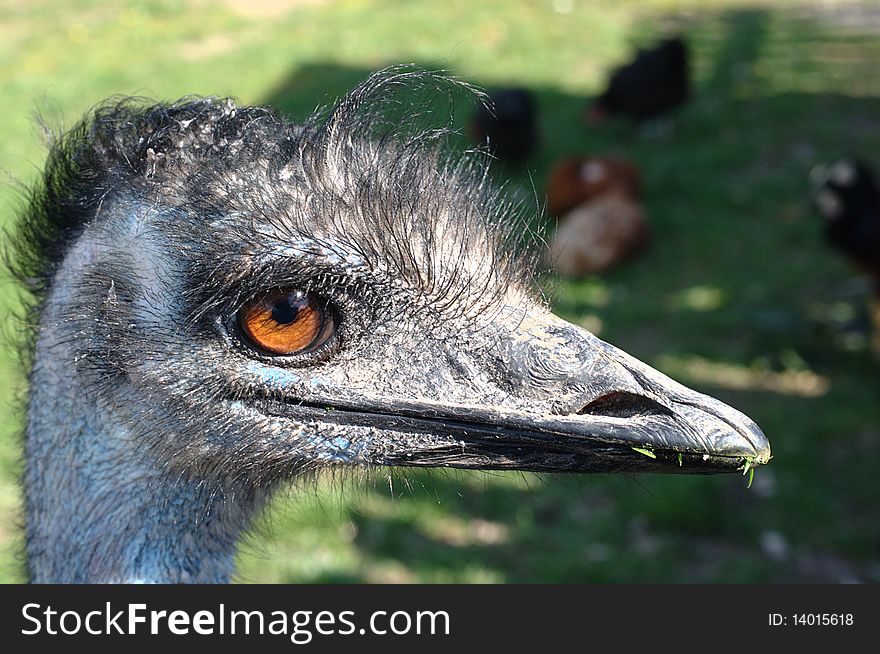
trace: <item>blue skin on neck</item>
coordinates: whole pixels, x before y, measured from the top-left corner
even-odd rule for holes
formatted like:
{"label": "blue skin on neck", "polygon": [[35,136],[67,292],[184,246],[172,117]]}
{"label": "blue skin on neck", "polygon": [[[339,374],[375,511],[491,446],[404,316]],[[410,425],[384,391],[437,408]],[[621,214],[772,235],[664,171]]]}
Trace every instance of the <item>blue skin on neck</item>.
{"label": "blue skin on neck", "polygon": [[45,415],[49,422],[65,415],[63,426],[58,424],[57,437],[49,439],[50,430],[39,431],[37,425],[46,421],[32,421],[27,440],[28,465],[26,475],[28,518],[27,532],[30,574],[34,582],[178,583],[183,582],[222,583],[231,579],[237,540],[261,502],[257,497],[245,498],[240,488],[234,504],[225,500],[231,489],[221,485],[209,486],[163,468],[143,456],[133,455],[132,442],[139,431],[114,421],[93,402],[70,403],[71,398],[83,390],[72,386],[52,392],[39,382],[48,372],[43,364],[33,371],[32,414]]}
{"label": "blue skin on neck", "polygon": [[[25,476],[28,568],[33,582],[226,582],[232,574],[236,542],[270,491],[215,468],[209,476],[174,464],[175,449],[187,446],[155,398],[141,397],[128,377],[108,380],[96,373],[91,353],[83,351],[81,344],[95,338],[94,332],[83,332],[94,320],[75,307],[101,304],[101,297],[83,300],[79,274],[98,256],[103,256],[100,242],[83,239],[56,275],[56,283],[44,306],[30,381]],[[172,454],[161,460],[149,445],[159,439]],[[106,297],[115,291],[110,281],[102,291]]]}

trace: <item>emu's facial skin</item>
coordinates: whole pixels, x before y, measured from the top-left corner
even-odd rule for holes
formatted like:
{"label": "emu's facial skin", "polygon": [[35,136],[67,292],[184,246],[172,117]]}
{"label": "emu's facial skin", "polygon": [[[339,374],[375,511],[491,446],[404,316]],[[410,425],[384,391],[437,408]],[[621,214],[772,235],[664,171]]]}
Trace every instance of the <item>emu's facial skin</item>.
{"label": "emu's facial skin", "polygon": [[[96,335],[97,351],[83,355],[92,362],[110,350],[118,355],[112,366],[128,373],[113,392],[149,395],[173,423],[163,433],[175,434],[177,456],[164,464],[200,468],[247,458],[255,470],[275,469],[285,475],[318,464],[370,464],[575,472],[637,470],[665,472],[713,472],[766,462],[770,454],[765,436],[747,417],[715,400],[689,390],[582,329],[556,317],[524,291],[513,286],[485,295],[481,303],[452,305],[442,309],[424,290],[398,283],[339,236],[332,249],[301,236],[294,239],[267,223],[255,230],[261,240],[248,243],[251,268],[182,252],[158,236],[175,228],[200,229],[198,224],[136,204],[123,204],[112,210],[126,214],[139,243],[120,233],[116,244],[130,240],[129,248],[109,247],[108,259],[130,272],[114,285],[114,302],[103,301],[105,313],[96,323],[132,326],[129,330]],[[251,296],[275,287],[301,288],[320,295],[334,307],[339,323],[330,351],[300,358],[261,354],[244,343],[235,315]],[[201,269],[230,278],[220,285],[238,289],[233,302],[201,297],[191,287]],[[454,271],[458,284],[471,284],[468,274],[481,274],[478,260]],[[168,295],[193,298],[189,304],[170,306],[150,300]],[[159,457],[167,444],[161,438],[151,446]],[[465,287],[456,293],[473,302]]]}

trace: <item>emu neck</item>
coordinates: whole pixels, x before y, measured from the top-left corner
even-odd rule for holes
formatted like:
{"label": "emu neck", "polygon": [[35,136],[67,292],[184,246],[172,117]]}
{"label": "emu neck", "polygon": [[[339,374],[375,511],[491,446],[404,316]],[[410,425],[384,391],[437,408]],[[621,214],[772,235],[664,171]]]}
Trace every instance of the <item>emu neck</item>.
{"label": "emu neck", "polygon": [[[62,269],[43,309],[31,378],[26,437],[26,525],[28,569],[33,582],[76,583],[177,582],[227,582],[232,574],[236,543],[261,503],[261,494],[223,477],[218,470],[198,478],[174,467],[169,455],[162,463],[145,444],[159,430],[148,419],[162,409],[140,396],[122,373],[117,380],[105,380],[96,375],[75,345],[91,336],[84,333],[80,322],[69,319],[77,309],[67,293],[67,271]],[[167,442],[180,442],[166,421],[161,428]]]}
{"label": "emu neck", "polygon": [[[179,476],[132,450],[144,426],[131,424],[101,405],[93,389],[82,388],[57,360],[54,364],[38,363],[33,374],[27,438],[26,500],[28,565],[32,581],[71,583],[94,582],[218,583],[230,580],[236,544],[258,502],[244,500],[221,485],[201,483]],[[223,495],[234,495],[240,504],[232,505]]]}
{"label": "emu neck", "polygon": [[236,544],[255,507],[256,501],[233,507],[223,496],[228,489],[175,476],[131,450],[141,426],[128,424],[100,406],[93,391],[77,386],[75,375],[60,376],[59,366],[40,363],[34,368],[27,435],[26,503],[28,568],[33,582],[75,583],[184,582],[219,583],[228,581],[232,573]]}

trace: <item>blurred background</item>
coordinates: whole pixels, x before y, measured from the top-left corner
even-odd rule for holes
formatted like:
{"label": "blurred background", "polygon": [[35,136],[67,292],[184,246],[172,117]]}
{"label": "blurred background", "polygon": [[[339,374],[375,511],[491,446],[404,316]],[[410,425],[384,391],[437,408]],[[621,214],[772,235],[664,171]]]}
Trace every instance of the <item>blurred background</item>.
{"label": "blurred background", "polygon": [[[46,155],[35,112],[57,125],[73,123],[84,110],[117,92],[170,100],[186,94],[231,95],[246,103],[270,104],[295,120],[337,97],[376,68],[402,61],[443,69],[488,90],[515,88],[528,99],[526,152],[500,158],[493,175],[534,207],[535,223],[553,233],[557,218],[544,210],[548,177],[566,157],[609,157],[630,167],[638,182],[627,200],[646,227],[637,249],[601,268],[570,271],[548,287],[556,312],[690,386],[719,397],[757,420],[771,440],[774,459],[749,477],[572,477],[444,472],[379,471],[365,482],[320,481],[279,496],[241,551],[238,579],[249,582],[880,582],[880,357],[871,349],[874,288],[840,243],[829,242],[827,222],[815,208],[815,186],[837,178],[819,166],[850,156],[880,167],[880,3],[835,1],[643,0],[443,0],[160,0],[153,2],[0,0],[0,227],[14,232],[21,200],[17,185],[35,180]],[[670,36],[687,44],[688,92],[673,109],[647,118],[596,109],[595,98],[607,89],[615,71]],[[0,582],[22,582],[19,401],[27,388],[14,350],[3,345],[0,356]],[[0,281],[0,310],[8,323],[20,299],[13,281]],[[461,147],[470,146],[476,130],[472,106],[460,107]],[[581,158],[572,185],[590,181],[597,171]],[[560,210],[559,224],[577,223]]]}

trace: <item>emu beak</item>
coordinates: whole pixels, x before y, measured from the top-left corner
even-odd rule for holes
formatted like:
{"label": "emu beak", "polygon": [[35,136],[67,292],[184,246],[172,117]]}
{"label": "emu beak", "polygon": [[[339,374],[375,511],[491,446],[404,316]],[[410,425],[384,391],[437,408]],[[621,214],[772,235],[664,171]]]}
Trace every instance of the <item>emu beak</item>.
{"label": "emu beak", "polygon": [[[315,455],[328,460],[382,465],[498,469],[552,472],[625,472],[709,473],[745,470],[770,461],[770,445],[759,427],[745,415],[715,399],[693,391],[589,333],[548,313],[528,316],[503,332],[490,348],[481,348],[485,371],[469,381],[475,397],[486,397],[485,401],[427,399],[420,393],[410,397],[349,394],[343,401],[335,392],[309,400],[267,401],[262,411],[313,425],[328,442],[339,443],[340,451],[330,456],[322,446]],[[440,377],[449,353],[438,353],[435,374]],[[406,357],[400,361],[401,370],[412,364]]]}
{"label": "emu beak", "polygon": [[696,473],[740,470],[768,462],[771,457],[769,442],[759,427],[747,416],[720,401],[687,388],[617,348],[589,335],[590,354],[583,359],[584,365],[573,377],[584,375],[588,380],[582,394],[571,397],[561,408],[563,415],[542,419],[543,427],[567,432],[569,439],[579,437],[591,442],[595,453],[605,459],[609,470],[629,469],[652,472],[677,472]]}
{"label": "emu beak", "polygon": [[[383,465],[432,466],[486,469],[509,469],[555,472],[633,472],[707,473],[743,470],[765,463],[771,458],[769,443],[759,427],[744,414],[710,397],[695,392],[578,327],[547,313],[543,319],[526,321],[501,345],[502,377],[512,380],[511,395],[522,398],[522,410],[485,406],[446,405],[430,402],[388,402],[380,411],[386,417],[382,425],[407,437],[386,439],[360,453],[366,459]],[[529,396],[545,401],[551,394],[558,398],[550,411],[531,411]]]}

